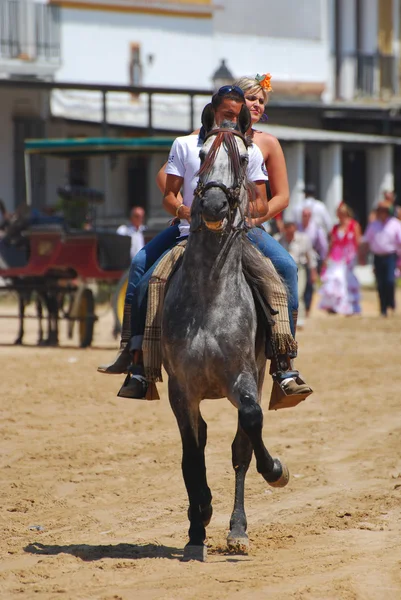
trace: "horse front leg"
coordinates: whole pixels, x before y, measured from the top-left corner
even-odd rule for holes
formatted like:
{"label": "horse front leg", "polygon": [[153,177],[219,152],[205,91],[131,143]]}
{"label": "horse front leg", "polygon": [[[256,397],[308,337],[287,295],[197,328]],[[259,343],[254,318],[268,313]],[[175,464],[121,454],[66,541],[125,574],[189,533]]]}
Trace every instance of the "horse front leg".
{"label": "horse front leg", "polygon": [[212,515],[211,493],[207,484],[205,460],[205,449],[207,437],[206,425],[200,413],[199,406],[200,401],[189,397],[181,390],[177,383],[170,376],[169,383],[169,397],[171,406],[175,415],[182,439],[182,472],[189,499],[188,517],[190,522],[189,533],[189,540],[184,550],[184,560],[206,560],[207,550],[204,543],[206,538],[206,527],[209,523]]}
{"label": "horse front leg", "polygon": [[[242,428],[238,419],[237,432],[232,445],[232,462],[235,473],[235,491],[234,506],[230,521],[230,530],[227,539],[228,550],[235,553],[247,554],[249,547],[249,541],[247,533],[247,522],[244,504],[245,480],[252,456],[252,444],[249,437]],[[261,401],[262,391],[266,365],[263,348],[263,358],[260,363],[258,371],[258,405]]]}
{"label": "horse front leg", "polygon": [[235,398],[238,404],[239,418],[240,425],[249,438],[255,455],[257,471],[261,474],[268,484],[274,487],[284,487],[289,482],[289,475],[288,468],[277,458],[273,459],[265,447],[262,436],[263,422],[263,414],[262,409],[258,402],[258,391],[256,382],[254,377],[250,374],[245,373],[239,377],[235,387]]}
{"label": "horse front leg", "polygon": [[247,532],[247,523],[244,505],[244,497],[245,479],[252,456],[252,445],[248,435],[244,431],[238,421],[238,428],[232,446],[232,463],[235,474],[235,491],[234,506],[230,521],[230,530],[227,539],[228,549],[232,552],[245,554],[248,552],[249,542]]}

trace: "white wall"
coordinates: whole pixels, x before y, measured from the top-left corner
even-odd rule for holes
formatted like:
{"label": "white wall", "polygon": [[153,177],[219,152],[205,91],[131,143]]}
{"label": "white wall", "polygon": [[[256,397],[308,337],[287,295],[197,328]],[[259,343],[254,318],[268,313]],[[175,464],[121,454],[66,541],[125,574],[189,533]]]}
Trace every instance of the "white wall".
{"label": "white wall", "polygon": [[[325,12],[320,13],[321,29],[316,39],[304,39],[225,33],[217,28],[211,19],[201,19],[70,9],[62,8],[62,66],[56,75],[59,80],[83,82],[129,84],[129,59],[130,43],[140,43],[143,66],[143,84],[153,86],[188,87],[212,89],[211,76],[219,65],[222,58],[226,58],[228,65],[234,76],[271,72],[274,80],[319,82],[329,80],[329,46]],[[294,5],[293,19],[304,20],[304,9],[299,3]],[[153,62],[149,63],[148,56],[153,56]]]}
{"label": "white wall", "polygon": [[[212,21],[208,19],[183,18],[101,11],[62,9],[61,23],[62,65],[56,76],[58,80],[129,85],[129,72],[130,44],[140,43],[143,66],[143,84],[156,86],[211,88],[210,77],[215,66],[212,56],[212,46],[210,42],[212,31]],[[148,56],[153,55],[153,61],[150,65]]]}

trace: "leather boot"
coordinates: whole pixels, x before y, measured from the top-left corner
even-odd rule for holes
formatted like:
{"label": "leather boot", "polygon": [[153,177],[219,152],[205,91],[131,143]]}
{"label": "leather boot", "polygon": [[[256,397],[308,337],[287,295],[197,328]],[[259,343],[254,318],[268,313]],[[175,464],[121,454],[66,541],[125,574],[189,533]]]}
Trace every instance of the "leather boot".
{"label": "leather boot", "polygon": [[97,368],[97,372],[108,374],[120,374],[127,373],[130,365],[132,361],[132,357],[129,348],[129,343],[131,335],[131,305],[126,303],[124,307],[124,311],[121,335],[120,347],[114,361],[107,365],[102,365]]}
{"label": "leather boot", "polygon": [[273,377],[285,391],[287,395],[311,394],[313,391],[308,384],[298,382],[299,372],[292,369],[292,361],[288,355],[278,355],[278,363],[273,359],[271,363],[271,367],[270,372]]}

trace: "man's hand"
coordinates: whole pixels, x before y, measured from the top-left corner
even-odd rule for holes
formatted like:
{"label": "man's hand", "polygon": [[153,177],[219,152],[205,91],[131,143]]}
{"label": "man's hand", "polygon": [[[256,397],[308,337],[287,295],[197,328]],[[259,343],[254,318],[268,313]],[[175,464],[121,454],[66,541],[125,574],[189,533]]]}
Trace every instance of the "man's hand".
{"label": "man's hand", "polygon": [[190,221],[191,217],[191,208],[186,206],[187,205],[182,205],[178,210],[176,213],[176,216],[180,219]]}

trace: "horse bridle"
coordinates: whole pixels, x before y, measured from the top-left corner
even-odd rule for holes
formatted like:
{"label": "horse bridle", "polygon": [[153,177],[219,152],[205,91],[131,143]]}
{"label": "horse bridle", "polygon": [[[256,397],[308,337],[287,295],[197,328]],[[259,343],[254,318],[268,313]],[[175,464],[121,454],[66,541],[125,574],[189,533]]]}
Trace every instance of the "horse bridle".
{"label": "horse bridle", "polygon": [[[199,178],[194,194],[200,198],[204,196],[207,191],[213,188],[218,188],[222,190],[228,200],[229,210],[229,224],[232,226],[237,208],[238,208],[241,189],[245,179],[245,174],[246,170],[244,168],[243,172],[238,181],[236,181],[234,186],[228,187],[224,184],[220,182],[212,180],[204,184]],[[222,132],[228,132],[240,138],[248,148],[249,143],[243,134],[239,131],[227,128],[217,128],[209,131],[204,138],[204,142],[210,137]],[[240,226],[242,229],[243,221],[242,219]]]}

